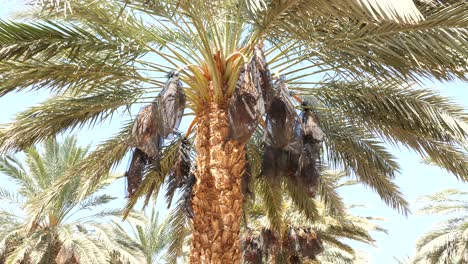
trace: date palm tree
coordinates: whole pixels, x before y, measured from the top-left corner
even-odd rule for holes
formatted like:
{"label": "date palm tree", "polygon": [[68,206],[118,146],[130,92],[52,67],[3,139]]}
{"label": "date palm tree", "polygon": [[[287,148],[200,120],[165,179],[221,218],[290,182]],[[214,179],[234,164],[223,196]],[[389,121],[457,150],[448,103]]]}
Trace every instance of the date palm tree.
{"label": "date palm tree", "polygon": [[[137,249],[136,245],[129,242],[120,243],[112,238],[116,235],[110,231],[110,223],[106,224],[103,219],[107,217],[120,217],[123,212],[119,209],[102,209],[98,207],[106,205],[115,198],[108,195],[94,193],[113,181],[113,177],[107,177],[80,200],[79,187],[82,173],[76,173],[74,179],[66,184],[57,195],[53,206],[39,215],[35,215],[31,212],[25,209],[29,202],[37,198],[42,198],[47,188],[69,168],[79,163],[86,158],[88,149],[76,146],[76,138],[68,137],[60,144],[54,139],[50,139],[44,142],[41,151],[32,146],[26,149],[23,163],[13,156],[7,156],[0,158],[0,172],[6,175],[12,183],[16,183],[19,187],[17,194],[0,186],[0,200],[2,204],[0,211],[0,260],[4,263],[105,263],[111,254],[118,253],[119,259],[128,263],[141,263],[142,256]],[[29,229],[24,229],[28,221],[33,221],[33,227]]]}
{"label": "date palm tree", "polygon": [[[165,230],[167,225],[167,221],[160,222],[159,215],[153,208],[149,217],[144,217],[141,221],[140,219],[136,222],[130,224],[130,233],[127,227],[118,222],[114,222],[114,229],[113,233],[117,234],[117,235],[122,242],[127,243],[131,240],[131,243],[137,245],[144,255],[145,261],[140,263],[152,264],[161,263],[162,257],[162,252],[166,249],[169,239],[169,234]],[[114,261],[109,262],[113,264],[122,263],[127,263]]]}
{"label": "date palm tree", "polygon": [[[427,78],[440,80],[467,79],[467,3],[463,1],[428,1],[348,0],[340,1],[276,0],[227,0],[221,1],[147,0],[40,0],[30,12],[21,12],[22,20],[0,22],[0,96],[23,90],[44,90],[53,93],[49,99],[18,114],[14,120],[0,129],[0,152],[18,151],[69,129],[97,124],[121,114],[129,120],[115,136],[104,142],[84,161],[72,170],[86,172],[87,178],[82,181],[83,190],[89,190],[131,151],[131,165],[127,173],[130,209],[142,195],[146,201],[157,194],[166,179],[171,184],[169,189],[185,188],[182,209],[191,217],[193,238],[190,260],[194,263],[239,263],[241,258],[240,231],[244,194],[250,192],[240,184],[253,177],[262,186],[257,194],[272,200],[267,212],[270,218],[281,219],[280,201],[284,190],[311,220],[316,214],[313,199],[319,180],[318,161],[350,171],[352,175],[378,193],[387,204],[403,213],[408,213],[407,203],[392,180],[399,171],[398,164],[382,143],[401,144],[429,158],[466,181],[466,116],[462,109],[431,90],[419,89],[411,84]],[[48,208],[62,186],[73,177],[71,172],[49,189],[49,194],[32,206],[38,215]],[[183,135],[177,130],[182,116],[191,117],[191,124]],[[128,115],[134,105],[143,109],[136,116]],[[187,221],[174,217],[186,227]],[[279,220],[273,224],[280,230],[281,224]]]}
{"label": "date palm tree", "polygon": [[411,263],[426,263],[430,264],[441,263],[448,263],[459,264],[468,262],[468,202],[467,198],[468,192],[454,189],[449,189],[438,192],[434,194],[421,197],[420,202],[424,205],[419,209],[419,213],[426,214],[450,214],[453,216],[439,223],[435,229],[429,231],[418,240],[416,247],[416,254]]}

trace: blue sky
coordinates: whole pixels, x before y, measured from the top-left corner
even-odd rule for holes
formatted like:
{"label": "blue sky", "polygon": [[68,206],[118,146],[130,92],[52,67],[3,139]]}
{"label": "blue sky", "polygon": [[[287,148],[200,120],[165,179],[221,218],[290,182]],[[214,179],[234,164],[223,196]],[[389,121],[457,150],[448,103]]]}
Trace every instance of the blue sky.
{"label": "blue sky", "polygon": [[[353,212],[365,215],[387,218],[380,224],[390,231],[388,235],[382,234],[374,234],[377,241],[377,247],[373,247],[357,244],[356,247],[369,253],[370,263],[378,263],[382,264],[395,263],[392,257],[402,257],[413,254],[416,239],[433,226],[442,217],[410,215],[406,218],[402,216],[382,203],[376,194],[362,187],[347,187],[341,191],[348,204],[364,204],[366,208],[353,209]],[[422,164],[420,158],[413,153],[403,148],[399,149],[392,148],[392,153],[397,157],[402,169],[401,174],[397,177],[396,181],[407,199],[412,202],[419,196],[448,188],[458,188],[467,190],[467,185],[457,181],[455,177],[436,167]],[[9,122],[16,113],[49,97],[47,93],[24,93],[10,94],[0,98],[0,124]],[[432,88],[451,98],[457,103],[468,109],[468,84],[460,81],[445,83],[426,81],[424,87]],[[123,119],[116,117],[112,122],[103,124],[95,129],[84,129],[78,133],[80,144],[96,144],[117,131]],[[112,205],[118,206],[123,205],[124,183],[120,180],[106,190],[110,193],[121,198]],[[16,7],[19,2],[0,0],[0,19],[5,19],[7,12]],[[0,174],[0,182],[5,185],[14,188],[11,184],[5,182],[5,176]],[[116,170],[124,171],[127,164],[125,160]],[[158,203],[157,208],[165,212],[166,205]],[[412,210],[417,209],[412,204]]]}

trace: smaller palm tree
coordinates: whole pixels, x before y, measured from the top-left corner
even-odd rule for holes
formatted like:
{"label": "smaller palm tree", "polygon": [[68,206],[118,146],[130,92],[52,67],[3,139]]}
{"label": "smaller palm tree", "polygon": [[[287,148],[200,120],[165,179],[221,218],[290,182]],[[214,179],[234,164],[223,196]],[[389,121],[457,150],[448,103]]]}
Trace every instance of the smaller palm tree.
{"label": "smaller palm tree", "polygon": [[413,263],[436,264],[440,263],[449,264],[461,264],[468,263],[468,192],[464,192],[456,189],[447,189],[434,194],[421,197],[419,201],[424,205],[419,209],[419,213],[426,214],[452,214],[452,217],[439,223],[436,228],[423,235],[418,241],[416,246],[417,252]]}
{"label": "smaller palm tree", "polygon": [[16,157],[8,155],[0,158],[0,171],[19,186],[17,194],[0,186],[0,200],[3,204],[0,208],[0,257],[1,263],[39,263],[43,264],[54,263],[105,263],[111,256],[118,252],[119,259],[128,263],[141,263],[142,255],[132,243],[120,243],[110,231],[109,225],[101,220],[107,217],[121,217],[121,210],[113,209],[99,210],[99,206],[105,205],[116,198],[108,195],[95,193],[117,178],[106,175],[106,180],[94,188],[80,199],[80,180],[82,176],[78,170],[73,181],[68,182],[52,202],[53,206],[46,210],[37,218],[33,218],[28,207],[31,200],[41,197],[52,184],[68,170],[83,160],[87,156],[88,148],[78,147],[75,137],[67,137],[61,145],[54,139],[50,139],[44,142],[41,151],[32,146],[25,151],[24,164]]}
{"label": "smaller palm tree", "polygon": [[[139,263],[151,264],[160,263],[163,257],[162,254],[168,245],[169,240],[168,239],[169,235],[166,231],[167,225],[167,219],[159,223],[159,213],[152,209],[150,217],[144,216],[142,221],[136,222],[132,220],[130,226],[131,234],[125,226],[118,222],[114,222],[114,233],[118,235],[119,239],[125,243],[131,242],[133,244],[138,245],[138,247],[142,252],[146,261]],[[116,261],[111,263],[114,264],[120,263]]]}

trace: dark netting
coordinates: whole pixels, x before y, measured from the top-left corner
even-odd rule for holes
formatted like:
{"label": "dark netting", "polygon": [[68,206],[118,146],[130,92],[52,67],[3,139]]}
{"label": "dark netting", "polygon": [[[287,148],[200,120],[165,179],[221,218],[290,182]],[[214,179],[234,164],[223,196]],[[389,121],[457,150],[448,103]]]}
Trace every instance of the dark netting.
{"label": "dark netting", "polygon": [[257,75],[255,72],[255,67],[254,68],[251,63],[245,65],[244,69],[242,70],[233,96],[230,101],[228,109],[229,127],[229,138],[241,142],[246,142],[250,137],[256,128],[258,120],[264,113],[264,104],[260,89],[261,88],[255,85],[255,79]]}
{"label": "dark netting", "polygon": [[275,83],[276,90],[276,94],[271,103],[267,111],[266,122],[266,132],[268,141],[271,146],[290,151],[296,153],[300,153],[301,145],[300,133],[298,131],[298,123],[297,114],[290,95],[286,85],[282,79],[278,79]]}
{"label": "dark netting", "polygon": [[159,132],[161,136],[167,139],[171,139],[173,135],[179,127],[184,112],[186,100],[185,93],[182,87],[182,83],[181,83],[177,74],[172,72],[168,74],[169,78],[166,83],[163,89],[160,93],[156,99],[158,103],[159,109],[158,115],[154,117],[156,117],[156,121],[159,125]]}
{"label": "dark netting", "polygon": [[307,194],[312,197],[315,197],[317,192],[320,180],[320,159],[321,145],[325,135],[324,134],[319,125],[318,119],[314,112],[310,108],[310,104],[305,101],[302,105],[304,109],[300,115],[302,120],[303,146],[299,163],[300,179],[306,189]]}
{"label": "dark netting", "polygon": [[260,233],[256,235],[248,228],[245,237],[242,241],[242,247],[244,254],[244,259],[246,263],[256,264],[259,263],[265,263],[274,259],[278,260],[278,256],[288,257],[289,263],[302,263],[303,260],[308,259],[314,260],[317,255],[323,251],[323,246],[322,242],[318,237],[315,231],[310,228],[296,227],[289,227],[282,237],[269,229],[263,228]]}
{"label": "dark netting", "polygon": [[[255,69],[257,70],[253,71],[258,74],[259,78],[256,78],[257,83],[257,87],[260,86],[265,104],[265,106],[269,106],[274,96],[274,91],[272,81],[272,77],[267,65],[265,56],[262,49],[256,46],[254,49],[254,57],[253,57]],[[265,107],[266,110],[269,107]]]}
{"label": "dark netting", "polygon": [[143,177],[144,170],[146,165],[148,164],[149,158],[144,152],[137,148],[135,148],[132,154],[131,162],[130,163],[129,168],[126,173],[127,189],[128,196],[132,196],[136,190],[139,186]]}
{"label": "dark netting", "polygon": [[236,84],[236,88],[228,109],[228,113],[230,124],[230,138],[241,142],[246,142],[250,137],[255,129],[256,129],[259,118],[264,115],[266,104],[264,98],[265,94],[264,89],[271,89],[271,76],[260,48],[256,48],[252,60],[248,63],[246,63],[240,73],[239,78]]}
{"label": "dark netting", "polygon": [[[184,112],[185,104],[185,94],[178,76],[174,73],[168,73],[169,78],[164,88],[151,104],[141,109],[136,118],[132,130],[132,139],[131,144],[135,149],[130,166],[126,175],[137,175],[139,178],[138,182],[128,179],[128,184],[129,194],[132,195],[140,183],[146,165],[150,163],[154,163],[153,169],[159,170],[159,158],[160,151],[164,143],[164,139],[170,139],[179,127]],[[147,157],[145,164],[140,167],[139,158],[144,153]],[[183,170],[183,163],[179,163],[180,170]],[[177,171],[179,176],[182,172]],[[141,172],[137,172],[136,167]]]}
{"label": "dark netting", "polygon": [[303,152],[301,154],[299,161],[299,172],[300,180],[304,186],[305,190],[310,197],[314,197],[316,196],[320,180],[320,170],[319,166],[320,162],[319,163],[320,155],[320,145],[306,143],[303,148]]}
{"label": "dark netting", "polygon": [[319,122],[317,117],[315,113],[310,108],[310,103],[306,102],[305,101],[302,105],[304,110],[300,114],[303,125],[303,131],[304,139],[305,141],[318,142],[322,142],[325,135],[324,134],[319,125]]}
{"label": "dark netting", "polygon": [[286,175],[288,172],[289,156],[288,152],[276,147],[266,146],[264,150],[263,156],[262,167],[262,176],[266,177],[270,182],[274,182],[279,184],[281,177]]}
{"label": "dark netting", "polygon": [[158,127],[160,124],[156,122],[157,111],[157,102],[153,102],[153,103],[141,109],[136,118],[132,129],[133,143],[132,145],[145,153],[153,159],[159,159],[159,152],[163,142],[163,140],[159,133],[158,134],[159,129]]}

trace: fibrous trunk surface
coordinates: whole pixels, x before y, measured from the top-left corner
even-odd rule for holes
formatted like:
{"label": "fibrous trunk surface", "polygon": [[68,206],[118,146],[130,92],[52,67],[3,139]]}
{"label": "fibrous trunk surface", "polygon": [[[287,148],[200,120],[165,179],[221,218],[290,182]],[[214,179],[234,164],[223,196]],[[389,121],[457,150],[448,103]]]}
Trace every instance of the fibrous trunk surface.
{"label": "fibrous trunk surface", "polygon": [[245,149],[243,144],[228,140],[228,122],[226,108],[211,102],[204,112],[200,114],[197,128],[196,147],[197,151],[196,172],[197,181],[194,188],[193,205],[194,218],[193,219],[193,229],[194,227],[190,260],[191,263],[240,263],[241,259],[240,236],[240,228],[243,197],[241,190],[241,178],[245,164]]}

